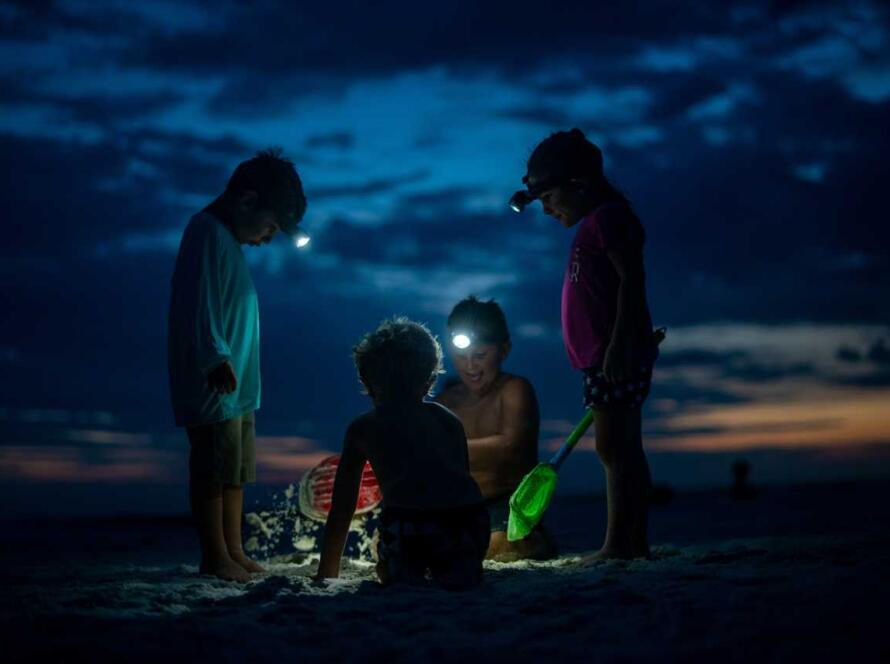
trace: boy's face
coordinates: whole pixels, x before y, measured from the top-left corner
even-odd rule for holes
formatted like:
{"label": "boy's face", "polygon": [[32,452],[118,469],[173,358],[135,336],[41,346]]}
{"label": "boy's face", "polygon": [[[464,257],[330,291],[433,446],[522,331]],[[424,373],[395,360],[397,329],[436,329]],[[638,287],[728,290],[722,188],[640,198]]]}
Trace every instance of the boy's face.
{"label": "boy's face", "polygon": [[268,209],[257,209],[257,197],[254,191],[246,191],[241,194],[238,201],[236,232],[240,243],[252,246],[258,246],[269,243],[280,229],[276,213]]}
{"label": "boy's face", "polygon": [[270,210],[259,210],[247,216],[245,222],[241,227],[241,240],[242,244],[247,244],[251,246],[258,246],[269,243],[272,239],[280,230],[275,213]]}
{"label": "boy's face", "polygon": [[508,344],[474,343],[463,351],[452,346],[450,350],[451,359],[464,385],[471,391],[477,393],[485,391],[498,377],[501,372],[501,365],[509,350]]}

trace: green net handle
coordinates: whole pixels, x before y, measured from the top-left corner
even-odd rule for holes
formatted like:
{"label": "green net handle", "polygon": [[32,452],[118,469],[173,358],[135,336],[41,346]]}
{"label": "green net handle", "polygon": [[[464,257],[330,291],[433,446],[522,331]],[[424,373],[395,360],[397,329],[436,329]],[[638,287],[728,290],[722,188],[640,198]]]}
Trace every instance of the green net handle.
{"label": "green net handle", "polygon": [[549,462],[554,468],[558,469],[572,449],[583,436],[592,423],[594,415],[592,410],[587,410],[582,420],[578,423],[565,442]]}

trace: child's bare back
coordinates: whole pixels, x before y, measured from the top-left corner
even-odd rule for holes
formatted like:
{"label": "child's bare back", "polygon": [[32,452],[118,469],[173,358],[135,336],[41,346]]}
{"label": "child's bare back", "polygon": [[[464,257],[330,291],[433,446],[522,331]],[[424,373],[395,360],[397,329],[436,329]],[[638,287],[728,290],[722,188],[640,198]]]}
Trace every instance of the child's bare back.
{"label": "child's bare back", "polygon": [[444,587],[455,590],[473,587],[482,582],[482,561],[489,542],[489,519],[479,488],[469,473],[467,443],[460,420],[444,406],[424,401],[441,369],[441,347],[426,327],[403,318],[385,321],[373,332],[366,335],[353,351],[360,378],[376,408],[354,419],[347,431],[335,480],[318,573],[319,578],[337,577],[350,519],[353,517],[364,463],[369,460],[380,484],[384,507],[380,518],[377,571],[381,582],[423,583],[428,576]]}
{"label": "child's bare back", "polygon": [[355,446],[359,454],[369,460],[381,487],[387,507],[423,510],[438,510],[477,504],[482,500],[479,489],[468,472],[467,446],[460,420],[442,405],[418,400],[378,404],[375,409],[357,418],[350,427],[345,446]]}

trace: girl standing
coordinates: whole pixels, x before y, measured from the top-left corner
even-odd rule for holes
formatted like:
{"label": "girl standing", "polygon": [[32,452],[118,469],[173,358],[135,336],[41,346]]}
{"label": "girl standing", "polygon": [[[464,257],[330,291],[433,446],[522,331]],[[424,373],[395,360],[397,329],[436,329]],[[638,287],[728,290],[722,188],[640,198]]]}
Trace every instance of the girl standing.
{"label": "girl standing", "polygon": [[561,314],[564,343],[572,366],[583,373],[584,406],[594,411],[597,452],[606,473],[608,522],[604,545],[591,559],[648,557],[647,520],[651,480],[641,437],[641,406],[649,392],[653,366],[658,353],[647,302],[643,261],[644,230],[626,197],[609,182],[603,171],[601,151],[578,129],[551,134],[536,147],[527,163],[527,174],[522,178],[527,189],[516,193],[510,204],[516,211],[538,198],[545,212],[566,228],[576,228],[563,284]]}

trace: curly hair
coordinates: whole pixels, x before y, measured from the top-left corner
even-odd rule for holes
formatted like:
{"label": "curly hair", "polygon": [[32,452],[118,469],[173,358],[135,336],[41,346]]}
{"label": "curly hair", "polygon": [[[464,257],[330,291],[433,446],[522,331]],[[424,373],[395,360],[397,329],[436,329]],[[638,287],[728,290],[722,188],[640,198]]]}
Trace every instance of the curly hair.
{"label": "curly hair", "polygon": [[355,364],[360,377],[369,391],[387,398],[412,396],[425,389],[430,394],[437,375],[443,373],[443,353],[439,342],[426,326],[401,315],[381,322],[377,329],[365,335],[352,351]]}

